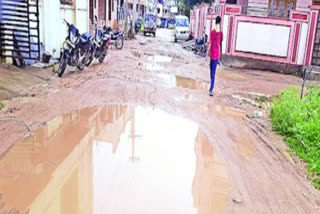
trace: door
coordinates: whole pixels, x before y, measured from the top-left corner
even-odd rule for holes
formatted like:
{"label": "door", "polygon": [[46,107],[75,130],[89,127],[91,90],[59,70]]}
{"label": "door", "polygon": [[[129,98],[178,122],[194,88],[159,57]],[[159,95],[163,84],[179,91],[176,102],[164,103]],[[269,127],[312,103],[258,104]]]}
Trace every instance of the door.
{"label": "door", "polygon": [[0,14],[0,39],[1,43],[0,50],[0,56],[5,57],[12,58],[17,65],[19,66],[32,64],[35,60],[40,60],[40,44],[39,21],[39,5],[38,0],[19,0],[21,1],[13,0],[7,0],[5,1],[1,1],[0,8],[1,13]]}
{"label": "door", "polygon": [[97,5],[99,5],[98,12],[98,19],[104,21],[106,21],[106,0],[99,0],[99,4]]}
{"label": "door", "polygon": [[317,26],[316,31],[314,45],[313,51],[311,64],[316,66],[320,66],[320,16],[318,16]]}
{"label": "door", "polygon": [[108,20],[111,21],[112,13],[112,0],[108,0]]}

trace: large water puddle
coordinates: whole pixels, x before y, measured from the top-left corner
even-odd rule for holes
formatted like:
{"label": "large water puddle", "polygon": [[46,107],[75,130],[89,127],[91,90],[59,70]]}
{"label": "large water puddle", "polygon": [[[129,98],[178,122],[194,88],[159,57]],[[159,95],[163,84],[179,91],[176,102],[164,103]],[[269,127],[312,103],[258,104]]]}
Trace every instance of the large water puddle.
{"label": "large water puddle", "polygon": [[185,119],[170,115],[164,111],[128,106],[107,106],[80,110],[64,116],[58,117],[49,122],[35,133],[34,137],[14,146],[0,161],[0,213],[57,214],[77,214],[154,213],[158,214],[171,213],[195,214],[206,213],[222,213],[226,205],[229,189],[229,182],[224,162],[215,152],[214,148],[197,124]]}
{"label": "large water puddle", "polygon": [[208,83],[190,78],[186,77],[179,76],[165,73],[158,73],[157,75],[165,86],[170,87],[178,87],[190,89],[199,90],[207,90],[209,86],[209,83]]}

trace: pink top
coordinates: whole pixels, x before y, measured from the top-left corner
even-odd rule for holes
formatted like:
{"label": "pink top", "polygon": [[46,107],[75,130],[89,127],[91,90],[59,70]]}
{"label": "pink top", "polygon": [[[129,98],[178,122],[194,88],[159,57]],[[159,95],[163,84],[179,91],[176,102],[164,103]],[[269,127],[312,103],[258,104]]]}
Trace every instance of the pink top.
{"label": "pink top", "polygon": [[221,30],[218,34],[215,29],[213,30],[212,31],[210,37],[211,47],[210,58],[213,60],[219,59],[220,57],[220,45],[223,40],[223,34]]}

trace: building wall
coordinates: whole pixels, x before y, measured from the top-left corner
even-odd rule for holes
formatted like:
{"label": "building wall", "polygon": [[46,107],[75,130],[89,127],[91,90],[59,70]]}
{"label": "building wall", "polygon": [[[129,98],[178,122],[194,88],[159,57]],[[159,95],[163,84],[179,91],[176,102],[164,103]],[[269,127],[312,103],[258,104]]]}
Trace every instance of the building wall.
{"label": "building wall", "polygon": [[[235,51],[246,52],[268,55],[283,57],[287,57],[288,54],[290,37],[291,27],[289,26],[284,26],[272,24],[256,23],[249,22],[245,21],[239,21],[236,26],[235,47]],[[251,32],[249,37],[248,32]]]}
{"label": "building wall", "polygon": [[312,0],[297,0],[296,6],[296,10],[304,11],[308,11],[309,10],[309,6],[312,5]]}
{"label": "building wall", "polygon": [[44,44],[45,50],[52,54],[54,49],[56,50],[55,57],[59,56],[59,51],[62,46],[64,40],[67,35],[67,27],[62,20],[66,19],[70,23],[74,24],[78,28],[81,33],[88,32],[89,28],[88,0],[75,0],[73,6],[67,5],[61,5],[59,0],[52,0],[48,1],[44,0],[40,0],[39,4],[40,20],[40,41]]}
{"label": "building wall", "polygon": [[[214,19],[216,15],[221,15],[222,19],[222,26],[224,37],[222,45],[222,53],[231,57],[239,57],[243,59],[247,59],[262,60],[266,62],[272,62],[300,67],[304,65],[310,65],[313,51],[314,39],[318,14],[318,9],[311,8],[306,11],[296,10],[292,10],[289,18],[282,18],[258,16],[247,15],[243,15],[242,11],[243,7],[240,5],[232,5],[220,3],[220,14],[209,14],[206,16],[205,27],[207,35],[214,26]],[[191,11],[191,20],[192,26],[191,31],[192,35],[198,35],[199,30],[202,26],[198,13],[200,6]],[[252,3],[257,4],[257,1],[251,2]],[[258,0],[262,4],[264,1]]]}

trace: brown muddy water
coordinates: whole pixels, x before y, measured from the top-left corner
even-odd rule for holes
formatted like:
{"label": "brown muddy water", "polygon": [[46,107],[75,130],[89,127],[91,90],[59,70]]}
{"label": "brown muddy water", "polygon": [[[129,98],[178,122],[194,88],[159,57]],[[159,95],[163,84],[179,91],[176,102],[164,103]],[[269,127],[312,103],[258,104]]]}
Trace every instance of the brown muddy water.
{"label": "brown muddy water", "polygon": [[179,213],[184,214],[221,213],[226,206],[229,190],[229,181],[224,161],[215,153],[215,149],[204,134],[194,122],[183,118],[171,115],[161,110],[129,106],[118,106],[114,105],[84,109],[53,119],[35,133],[33,138],[16,145],[0,159],[0,213],[59,214],[66,214],[149,213]]}
{"label": "brown muddy water", "polygon": [[175,75],[163,73],[158,73],[157,76],[160,80],[163,86],[169,87],[172,88],[177,87],[189,89],[198,90],[202,90],[207,91],[209,88],[209,83],[203,82],[204,81],[197,80],[190,78]]}

